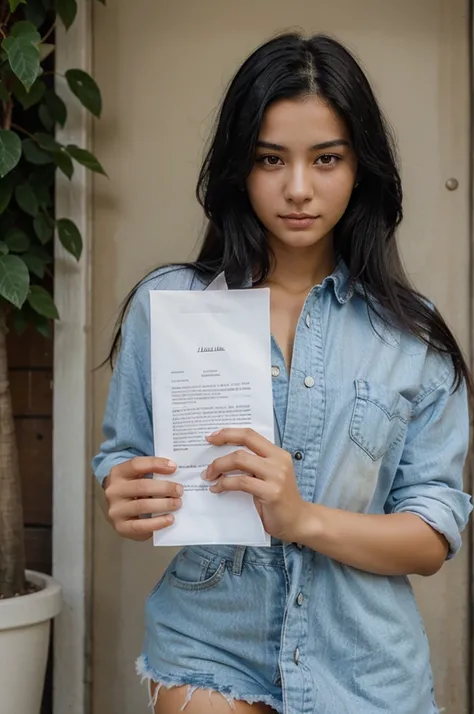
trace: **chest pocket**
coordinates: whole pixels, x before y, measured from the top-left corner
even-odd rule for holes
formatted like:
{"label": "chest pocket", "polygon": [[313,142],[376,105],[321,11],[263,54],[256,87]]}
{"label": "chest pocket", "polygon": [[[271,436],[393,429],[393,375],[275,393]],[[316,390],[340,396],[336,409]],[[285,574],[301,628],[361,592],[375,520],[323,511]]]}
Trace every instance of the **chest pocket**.
{"label": "chest pocket", "polygon": [[381,459],[389,450],[405,439],[408,425],[411,416],[412,408],[411,403],[399,393],[383,385],[362,380],[355,380],[356,397],[350,427],[350,435],[352,440],[374,461]]}

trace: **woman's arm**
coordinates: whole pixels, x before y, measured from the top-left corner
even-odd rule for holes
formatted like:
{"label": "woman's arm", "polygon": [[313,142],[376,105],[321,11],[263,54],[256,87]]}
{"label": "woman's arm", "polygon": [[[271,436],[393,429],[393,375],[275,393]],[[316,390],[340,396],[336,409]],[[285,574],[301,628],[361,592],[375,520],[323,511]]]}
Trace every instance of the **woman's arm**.
{"label": "woman's arm", "polygon": [[384,515],[359,514],[311,503],[304,503],[295,536],[296,541],[344,564],[372,573],[390,576],[416,574],[427,576],[432,575],[440,569],[446,558],[448,550],[448,544],[445,538],[415,514],[406,512]]}

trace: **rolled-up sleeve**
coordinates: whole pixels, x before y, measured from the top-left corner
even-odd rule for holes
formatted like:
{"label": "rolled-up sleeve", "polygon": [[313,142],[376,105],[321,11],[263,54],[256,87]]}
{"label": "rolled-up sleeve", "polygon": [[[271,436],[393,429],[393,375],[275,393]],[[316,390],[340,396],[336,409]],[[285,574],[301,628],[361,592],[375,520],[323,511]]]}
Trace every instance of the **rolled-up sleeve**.
{"label": "rolled-up sleeve", "polygon": [[449,544],[448,558],[452,558],[461,546],[461,534],[466,525],[472,509],[471,499],[463,490],[463,471],[469,443],[469,419],[467,395],[465,383],[453,394],[452,385],[452,371],[450,370],[442,382],[427,391],[415,404],[404,450],[385,509],[387,513],[411,512],[416,514],[437,531],[444,535]]}
{"label": "rolled-up sleeve", "polygon": [[97,455],[92,459],[92,468],[100,485],[113,467],[135,456],[149,456],[154,454],[150,386],[149,285],[144,284],[140,287],[134,297],[122,330],[122,342],[120,352],[111,379],[106,407],[102,425],[104,440]]}

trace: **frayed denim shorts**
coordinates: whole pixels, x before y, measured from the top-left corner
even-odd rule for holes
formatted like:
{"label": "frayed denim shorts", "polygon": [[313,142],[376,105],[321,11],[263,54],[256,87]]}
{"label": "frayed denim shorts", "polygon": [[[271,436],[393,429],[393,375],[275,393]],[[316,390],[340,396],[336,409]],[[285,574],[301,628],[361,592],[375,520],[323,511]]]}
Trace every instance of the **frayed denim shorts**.
{"label": "frayed denim shorts", "polygon": [[261,548],[222,546],[189,546],[179,551],[146,601],[146,631],[143,652],[137,661],[137,672],[143,679],[157,683],[155,700],[161,687],[188,685],[187,703],[197,688],[221,693],[232,706],[235,699],[251,703],[262,702],[274,708],[279,714],[283,714],[283,697],[279,667],[279,656],[288,586],[282,547]]}

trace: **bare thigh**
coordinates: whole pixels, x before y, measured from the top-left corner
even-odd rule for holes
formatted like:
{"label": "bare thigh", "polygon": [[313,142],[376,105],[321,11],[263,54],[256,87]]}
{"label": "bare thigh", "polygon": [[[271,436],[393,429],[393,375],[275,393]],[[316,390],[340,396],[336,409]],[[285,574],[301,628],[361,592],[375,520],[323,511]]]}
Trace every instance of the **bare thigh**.
{"label": "bare thigh", "polygon": [[[196,690],[193,694],[185,709],[185,714],[276,714],[274,709],[262,703],[251,705],[241,701],[235,700],[233,709],[229,704],[225,698],[219,693],[202,690]],[[180,714],[182,706],[186,700],[188,688],[187,686],[182,686],[169,689],[162,687],[160,690],[155,708],[155,714]],[[153,696],[156,686],[152,682],[151,685],[151,692]]]}

